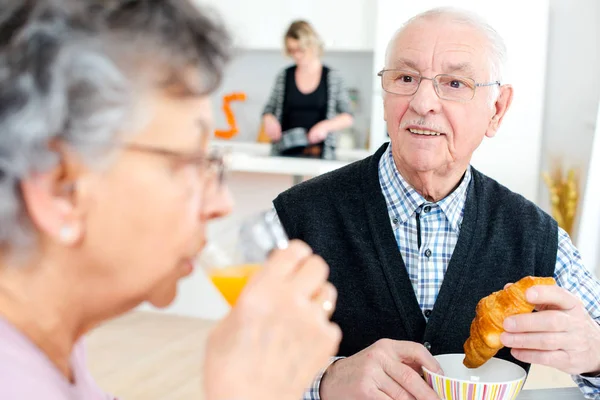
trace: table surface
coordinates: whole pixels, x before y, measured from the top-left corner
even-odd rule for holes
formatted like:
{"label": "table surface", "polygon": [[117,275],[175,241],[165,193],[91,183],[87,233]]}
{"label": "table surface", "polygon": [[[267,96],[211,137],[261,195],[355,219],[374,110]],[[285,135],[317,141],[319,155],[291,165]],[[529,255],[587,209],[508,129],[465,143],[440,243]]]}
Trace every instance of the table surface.
{"label": "table surface", "polygon": [[526,390],[523,390],[516,400],[583,400],[584,397],[581,391],[577,388],[559,388],[555,389]]}

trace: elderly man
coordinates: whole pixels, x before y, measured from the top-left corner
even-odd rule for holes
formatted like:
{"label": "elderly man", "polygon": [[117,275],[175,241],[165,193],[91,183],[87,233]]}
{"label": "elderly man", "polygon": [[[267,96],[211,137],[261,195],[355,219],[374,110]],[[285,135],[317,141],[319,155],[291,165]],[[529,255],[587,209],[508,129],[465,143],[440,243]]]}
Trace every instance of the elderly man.
{"label": "elderly man", "polygon": [[600,394],[600,283],[588,273],[568,236],[553,219],[530,202],[469,166],[472,156],[484,137],[494,137],[511,103],[514,89],[500,83],[505,47],[497,32],[474,16],[455,10],[435,9],[411,19],[389,42],[385,68],[379,74],[384,92],[384,114],[391,143],[380,148],[373,156],[334,172],[299,185],[278,196],[273,205],[289,235],[307,241],[331,266],[330,279],[339,290],[339,302],[334,318],[345,334],[338,354],[343,357],[328,367],[323,377],[318,377],[305,399],[438,399],[419,376],[420,367],[439,368],[432,355],[462,352],[478,300],[527,275],[554,277],[559,285],[531,288],[526,297],[540,312],[506,318],[501,339],[505,347],[497,356],[529,367],[530,363],[544,364],[571,374],[584,392],[596,399]]}

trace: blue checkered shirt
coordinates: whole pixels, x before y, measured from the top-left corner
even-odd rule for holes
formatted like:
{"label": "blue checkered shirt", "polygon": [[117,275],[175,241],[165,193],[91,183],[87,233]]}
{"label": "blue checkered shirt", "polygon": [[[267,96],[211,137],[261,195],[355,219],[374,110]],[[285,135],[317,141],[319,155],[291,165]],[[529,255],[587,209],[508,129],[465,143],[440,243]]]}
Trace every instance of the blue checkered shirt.
{"label": "blue checkered shirt", "polygon": [[[429,202],[407,183],[397,170],[391,152],[390,146],[379,162],[379,175],[380,185],[386,201],[390,221],[398,247],[404,261],[419,304],[426,318],[433,307],[442,284],[445,273],[459,236],[471,173],[470,167],[459,186],[447,197],[436,203]],[[557,258],[554,277],[559,285],[579,297],[594,320],[600,324],[600,281],[591,275],[583,264],[579,253],[564,230],[559,229]],[[594,399],[600,398],[600,378],[573,376],[574,380],[587,398]],[[303,400],[320,400],[319,390],[324,370],[318,374],[311,387],[305,393]],[[417,214],[419,218],[421,237],[418,239]]]}

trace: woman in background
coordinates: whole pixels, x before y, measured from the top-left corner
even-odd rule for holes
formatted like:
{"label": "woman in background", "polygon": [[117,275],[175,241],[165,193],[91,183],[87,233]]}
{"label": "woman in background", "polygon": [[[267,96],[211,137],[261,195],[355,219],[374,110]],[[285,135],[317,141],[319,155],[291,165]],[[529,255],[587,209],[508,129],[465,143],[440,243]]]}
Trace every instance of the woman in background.
{"label": "woman in background", "polygon": [[[305,21],[295,21],[289,27],[284,37],[285,53],[293,59],[295,63],[278,74],[267,104],[263,112],[263,124],[265,132],[273,142],[273,155],[299,155],[329,159],[335,159],[335,138],[331,133],[352,126],[353,120],[348,92],[341,77],[337,72],[322,64],[321,59],[323,47],[320,39],[311,25]],[[303,128],[306,132],[309,145],[299,142],[299,146],[295,146],[294,140],[282,140],[282,136],[295,128]]]}
{"label": "woman in background", "polygon": [[[98,324],[128,311],[145,301],[162,308],[173,302],[179,280],[193,272],[193,260],[206,242],[205,229],[208,221],[229,214],[233,203],[222,181],[223,158],[206,152],[213,129],[209,94],[218,86],[227,56],[228,38],[222,29],[186,0],[0,0],[0,399],[89,400],[112,399],[96,386],[86,367],[82,337]],[[252,281],[228,316],[224,318],[210,336],[204,366],[206,400],[297,400],[316,373],[336,351],[340,338],[340,329],[329,321],[336,290],[326,282],[327,265],[303,243],[293,242],[287,250],[276,252]]]}

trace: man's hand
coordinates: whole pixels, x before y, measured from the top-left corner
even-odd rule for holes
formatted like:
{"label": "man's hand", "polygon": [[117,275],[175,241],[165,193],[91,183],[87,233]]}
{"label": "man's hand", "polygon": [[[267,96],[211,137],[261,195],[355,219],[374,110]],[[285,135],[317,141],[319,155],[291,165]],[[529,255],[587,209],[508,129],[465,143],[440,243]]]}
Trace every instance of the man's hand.
{"label": "man's hand", "polygon": [[517,359],[524,362],[549,366],[570,374],[596,373],[600,372],[600,326],[591,318],[581,302],[577,297],[566,290],[557,286],[540,286],[531,287],[526,293],[527,301],[535,305],[539,312],[512,316],[505,319],[504,324],[505,333],[501,334],[501,340],[504,345],[512,348],[511,354]]}
{"label": "man's hand", "polygon": [[443,373],[439,364],[427,350],[419,343],[383,339],[351,357],[337,361],[328,368],[321,382],[320,395],[322,400],[415,400],[439,400],[438,396],[426,383],[421,376],[421,366],[438,373]]}

